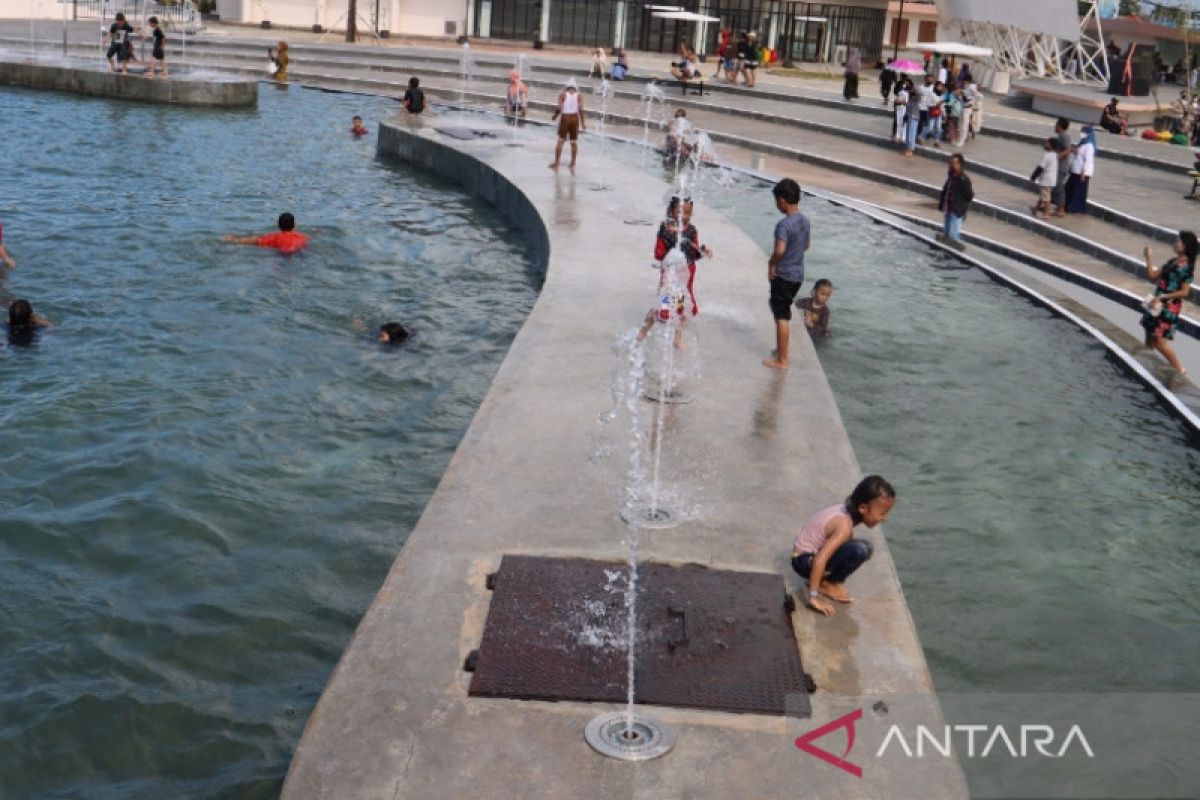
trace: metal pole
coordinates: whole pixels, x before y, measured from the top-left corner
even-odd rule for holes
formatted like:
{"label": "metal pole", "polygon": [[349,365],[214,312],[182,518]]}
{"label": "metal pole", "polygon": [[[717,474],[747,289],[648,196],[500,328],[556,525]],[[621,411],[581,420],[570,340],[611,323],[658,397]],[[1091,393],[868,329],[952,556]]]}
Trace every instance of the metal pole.
{"label": "metal pole", "polygon": [[893,61],[898,60],[898,51],[900,40],[901,27],[903,20],[903,13],[905,0],[900,0],[900,4],[898,17],[895,23]]}

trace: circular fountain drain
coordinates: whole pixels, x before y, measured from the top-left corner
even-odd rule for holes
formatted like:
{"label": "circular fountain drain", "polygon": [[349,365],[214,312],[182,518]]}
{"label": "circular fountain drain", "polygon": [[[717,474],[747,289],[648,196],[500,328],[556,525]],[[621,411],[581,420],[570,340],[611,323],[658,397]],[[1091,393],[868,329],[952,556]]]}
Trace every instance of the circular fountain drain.
{"label": "circular fountain drain", "polygon": [[652,387],[646,387],[643,392],[643,397],[654,402],[658,402],[666,404],[684,404],[692,402],[694,398],[691,394],[677,388],[673,388],[665,393]]}
{"label": "circular fountain drain", "polygon": [[648,507],[638,507],[632,510],[622,510],[620,514],[622,520],[628,523],[637,522],[641,528],[650,529],[666,529],[676,527],[682,524],[683,518],[668,509],[660,507],[654,508]]}
{"label": "circular fountain drain", "polygon": [[674,733],[665,723],[652,717],[634,714],[631,728],[627,723],[626,712],[611,712],[592,718],[585,730],[585,739],[592,748],[603,755],[620,760],[641,761],[657,758],[669,752],[674,746]]}

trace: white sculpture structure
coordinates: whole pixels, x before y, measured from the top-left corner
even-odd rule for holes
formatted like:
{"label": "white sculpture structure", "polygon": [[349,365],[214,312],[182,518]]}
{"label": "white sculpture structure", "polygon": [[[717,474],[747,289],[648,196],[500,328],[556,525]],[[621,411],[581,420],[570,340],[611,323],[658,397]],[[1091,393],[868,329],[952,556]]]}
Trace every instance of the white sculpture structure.
{"label": "white sculpture structure", "polygon": [[[994,54],[983,63],[994,72],[1007,73],[1015,77],[1051,77],[1061,82],[1108,83],[1110,71],[1100,25],[1099,0],[1087,0],[1088,11],[1081,19],[1076,0],[935,0],[943,29],[958,29],[958,39],[964,43],[990,48]],[[1075,69],[1070,69],[1073,60]]]}

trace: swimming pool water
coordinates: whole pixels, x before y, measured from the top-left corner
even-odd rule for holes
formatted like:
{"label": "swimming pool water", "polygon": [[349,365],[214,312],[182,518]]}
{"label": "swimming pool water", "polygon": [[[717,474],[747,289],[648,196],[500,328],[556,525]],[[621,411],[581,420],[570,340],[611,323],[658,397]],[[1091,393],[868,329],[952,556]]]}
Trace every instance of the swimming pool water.
{"label": "swimming pool water", "polygon": [[[387,100],[264,87],[258,111],[203,112],[2,89],[4,145],[0,150],[0,220],[18,267],[6,277],[0,295],[26,297],[56,325],[28,348],[0,345],[0,717],[0,797],[275,797],[310,708],[440,477],[537,292],[541,278],[519,238],[492,210],[421,174],[374,159],[374,135],[358,142],[349,136],[351,115],[362,114],[371,128],[396,107]],[[269,231],[285,209],[315,238],[307,253],[293,257],[219,242],[221,234]],[[412,341],[390,352],[371,341],[377,324],[394,318],[412,327]]]}
{"label": "swimming pool water", "polygon": [[[821,199],[805,198],[802,209],[815,220],[804,290],[821,276],[833,280],[831,337],[817,341],[817,350],[864,473],[881,473],[896,485],[900,499],[884,531],[939,692],[1079,692],[1196,691],[1200,686],[1195,660],[1200,656],[1200,550],[1195,521],[1200,510],[1200,452],[1184,427],[1096,341],[1071,324],[926,244]],[[768,185],[734,203],[728,191],[711,199],[760,242],[770,243],[775,218]]]}

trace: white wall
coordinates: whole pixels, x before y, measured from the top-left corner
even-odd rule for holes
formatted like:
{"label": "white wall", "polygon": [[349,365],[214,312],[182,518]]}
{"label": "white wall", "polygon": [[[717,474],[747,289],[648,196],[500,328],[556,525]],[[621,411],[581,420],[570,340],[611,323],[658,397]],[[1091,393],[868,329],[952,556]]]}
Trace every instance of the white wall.
{"label": "white wall", "polygon": [[7,19],[62,19],[63,13],[63,6],[54,0],[0,0],[0,18]]}

